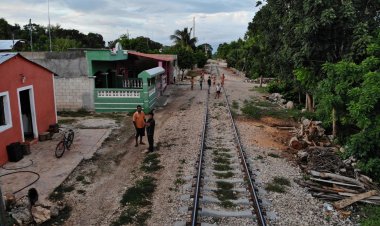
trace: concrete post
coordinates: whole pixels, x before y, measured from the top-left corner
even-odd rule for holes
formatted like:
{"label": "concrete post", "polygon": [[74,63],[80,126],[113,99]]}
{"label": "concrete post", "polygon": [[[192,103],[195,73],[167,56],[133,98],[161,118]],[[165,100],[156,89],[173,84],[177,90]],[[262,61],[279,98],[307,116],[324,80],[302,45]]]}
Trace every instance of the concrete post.
{"label": "concrete post", "polygon": [[147,77],[144,77],[143,80],[143,91],[142,89],[141,97],[139,97],[143,100],[143,104],[144,112],[147,113],[150,111],[149,100],[149,92],[148,81]]}

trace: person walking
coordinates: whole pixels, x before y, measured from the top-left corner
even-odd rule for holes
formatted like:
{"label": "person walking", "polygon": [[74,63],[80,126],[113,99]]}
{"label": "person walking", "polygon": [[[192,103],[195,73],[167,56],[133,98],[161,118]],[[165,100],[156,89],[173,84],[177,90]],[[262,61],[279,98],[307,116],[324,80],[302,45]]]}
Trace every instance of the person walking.
{"label": "person walking", "polygon": [[136,141],[135,146],[136,148],[138,145],[138,139],[140,136],[140,143],[141,145],[145,145],[146,144],[142,142],[142,137],[145,136],[145,115],[143,111],[142,113],[142,109],[141,105],[137,105],[137,110],[133,115],[133,123],[136,130],[135,141]]}
{"label": "person walking", "polygon": [[216,87],[216,92],[215,99],[218,98],[219,99],[221,91],[221,87],[219,83],[218,83]]}
{"label": "person walking", "polygon": [[204,80],[202,76],[199,81],[200,87],[201,91],[202,90],[203,80]]}
{"label": "person walking", "polygon": [[147,117],[146,128],[147,137],[149,146],[148,148],[148,152],[153,152],[154,150],[154,137],[155,123],[153,109],[152,111],[148,113]]}
{"label": "person walking", "polygon": [[221,81],[221,87],[224,87],[225,76],[226,75],[222,74]]}
{"label": "person walking", "polygon": [[194,77],[191,77],[191,90],[193,90],[194,84]]}
{"label": "person walking", "polygon": [[209,76],[207,81],[208,87],[208,94],[210,94],[211,84],[211,76]]}

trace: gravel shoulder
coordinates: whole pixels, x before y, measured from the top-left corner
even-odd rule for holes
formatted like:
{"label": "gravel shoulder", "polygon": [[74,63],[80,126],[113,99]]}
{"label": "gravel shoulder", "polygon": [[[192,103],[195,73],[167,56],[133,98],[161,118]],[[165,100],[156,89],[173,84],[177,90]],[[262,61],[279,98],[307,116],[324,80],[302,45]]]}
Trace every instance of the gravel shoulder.
{"label": "gravel shoulder", "polygon": [[[240,133],[243,145],[252,163],[252,167],[259,190],[259,195],[263,200],[263,204],[267,212],[270,225],[354,225],[348,220],[341,219],[338,212],[326,212],[323,207],[324,203],[310,195],[307,190],[299,186],[295,181],[302,179],[302,173],[296,164],[283,157],[289,155],[286,151],[289,134],[270,126],[270,119],[258,120],[252,120],[238,117],[237,122],[237,126]],[[253,84],[243,82],[243,78],[233,74],[228,70],[221,68],[220,71],[226,75],[226,88],[231,102],[235,100],[242,106],[244,105],[244,100],[253,98],[262,98],[262,94],[252,90]],[[268,183],[272,182],[275,177],[280,177],[287,178],[290,182],[290,186],[287,186],[285,193],[279,193],[265,190]]]}
{"label": "gravel shoulder", "polygon": [[181,199],[181,196],[187,193],[185,184],[189,183],[197,157],[199,149],[201,131],[203,120],[204,105],[206,98],[207,90],[200,90],[196,85],[193,91],[190,90],[190,86],[180,86],[175,95],[175,100],[170,101],[163,111],[167,119],[165,124],[161,129],[157,137],[157,141],[159,149],[161,164],[164,168],[159,172],[156,190],[153,197],[152,217],[148,220],[147,225],[173,225],[177,221],[185,220],[187,212],[180,209],[188,204],[188,199]]}

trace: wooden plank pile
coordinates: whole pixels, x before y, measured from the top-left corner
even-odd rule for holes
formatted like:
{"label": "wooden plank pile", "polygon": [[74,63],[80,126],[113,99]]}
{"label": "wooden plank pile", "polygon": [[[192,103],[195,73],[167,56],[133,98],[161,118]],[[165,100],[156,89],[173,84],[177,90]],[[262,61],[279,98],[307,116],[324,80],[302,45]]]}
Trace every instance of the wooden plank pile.
{"label": "wooden plank pile", "polygon": [[380,191],[378,186],[367,176],[360,174],[360,171],[354,168],[356,164],[356,160],[352,157],[344,161],[338,156],[339,148],[333,147],[320,122],[304,119],[299,129],[295,129],[291,131],[294,135],[289,142],[290,147],[297,150],[298,163],[303,171],[307,174],[308,180],[303,180],[297,181],[300,185],[307,188],[313,196],[325,201],[334,201],[333,206],[337,209],[342,209],[356,202],[368,203],[376,205],[380,205]]}

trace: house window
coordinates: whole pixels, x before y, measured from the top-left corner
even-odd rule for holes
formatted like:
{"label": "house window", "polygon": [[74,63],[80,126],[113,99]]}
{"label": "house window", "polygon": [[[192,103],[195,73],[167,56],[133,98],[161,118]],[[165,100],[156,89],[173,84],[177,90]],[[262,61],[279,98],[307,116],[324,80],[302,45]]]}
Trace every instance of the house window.
{"label": "house window", "polygon": [[1,132],[12,127],[12,123],[10,110],[9,93],[7,92],[3,92],[1,93],[0,94],[0,132]]}

